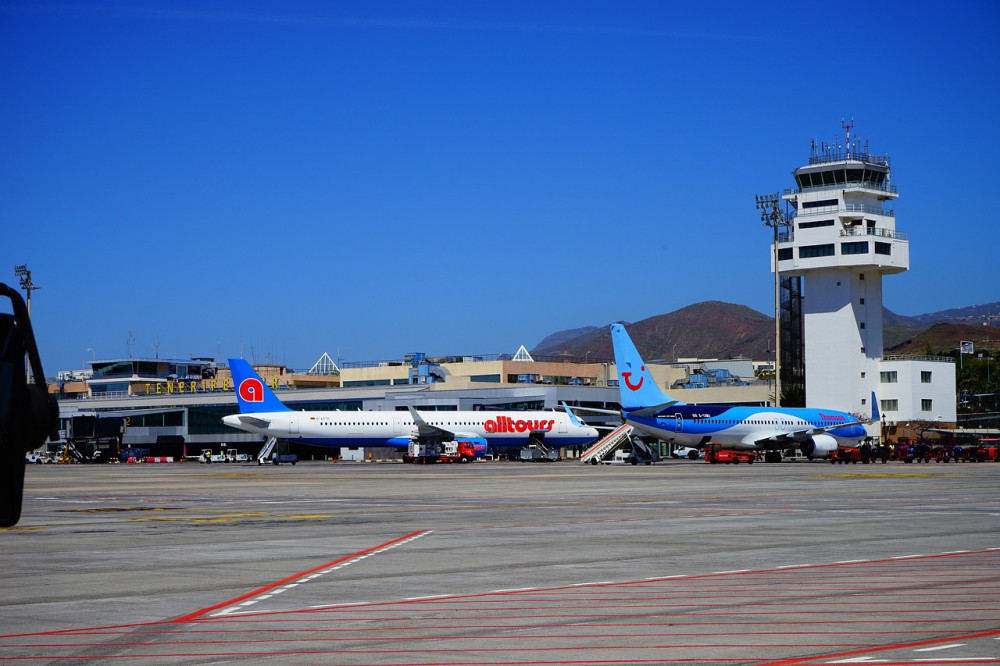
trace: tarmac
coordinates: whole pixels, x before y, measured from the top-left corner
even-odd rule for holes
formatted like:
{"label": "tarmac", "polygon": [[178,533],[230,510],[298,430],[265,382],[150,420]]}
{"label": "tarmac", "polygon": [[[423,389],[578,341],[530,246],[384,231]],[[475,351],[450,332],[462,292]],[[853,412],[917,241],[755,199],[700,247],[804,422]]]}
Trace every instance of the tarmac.
{"label": "tarmac", "polygon": [[21,523],[0,533],[0,663],[256,664],[778,664],[789,666],[848,663],[1000,663],[1000,463],[834,465],[816,461],[732,466],[673,460],[650,466],[588,466],[576,462],[428,465],[310,462],[275,467],[239,464],[29,465]]}

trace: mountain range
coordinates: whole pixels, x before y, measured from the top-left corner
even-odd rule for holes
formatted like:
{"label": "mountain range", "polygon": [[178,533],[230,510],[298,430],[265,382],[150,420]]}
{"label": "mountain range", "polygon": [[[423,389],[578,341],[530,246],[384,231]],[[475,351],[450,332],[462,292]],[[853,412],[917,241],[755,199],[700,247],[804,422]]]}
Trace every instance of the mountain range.
{"label": "mountain range", "polygon": [[[764,360],[773,355],[774,318],[743,305],[714,301],[706,301],[629,324],[628,330],[639,351],[649,360],[673,361],[677,358],[729,358],[746,357],[756,360]],[[989,304],[957,308],[910,317],[898,315],[884,308],[883,342],[886,353],[925,353],[944,354],[957,349],[960,340],[973,341],[977,351],[1000,349],[1000,301]],[[558,356],[602,362],[614,360],[608,325],[584,327],[552,333],[530,350],[534,358]]]}

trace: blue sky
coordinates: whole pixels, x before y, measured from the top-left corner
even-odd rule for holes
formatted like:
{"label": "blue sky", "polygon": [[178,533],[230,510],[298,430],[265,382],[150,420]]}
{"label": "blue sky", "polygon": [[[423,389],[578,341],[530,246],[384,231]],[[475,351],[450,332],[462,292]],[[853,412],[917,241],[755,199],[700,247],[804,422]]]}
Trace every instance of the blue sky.
{"label": "blue sky", "polygon": [[885,279],[885,306],[907,315],[1000,300],[996,190],[1000,105],[1000,4],[992,2],[842,4],[733,2],[551,1],[96,2],[85,4],[9,0],[0,5],[0,279],[15,286],[14,264],[28,264],[34,280],[33,319],[46,373],[127,354],[130,330],[133,356],[256,356],[307,369],[324,351],[348,361],[396,358],[415,350],[431,354],[512,353],[558,330],[646,318],[711,298],[773,312],[768,229],[761,225],[753,196],[794,186],[790,171],[808,161],[810,141],[843,140],[842,117],[855,118],[855,134],[892,158],[897,228],[910,234],[911,271]]}

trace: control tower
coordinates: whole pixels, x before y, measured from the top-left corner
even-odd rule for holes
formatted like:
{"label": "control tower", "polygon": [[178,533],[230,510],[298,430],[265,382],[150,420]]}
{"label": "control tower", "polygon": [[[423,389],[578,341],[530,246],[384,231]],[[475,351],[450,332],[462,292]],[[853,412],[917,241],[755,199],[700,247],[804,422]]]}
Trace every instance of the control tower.
{"label": "control tower", "polygon": [[883,352],[883,276],[903,272],[909,269],[909,243],[905,234],[896,230],[895,212],[886,205],[898,196],[895,186],[890,184],[890,161],[888,155],[873,155],[856,138],[852,144],[849,125],[844,125],[848,135],[844,145],[813,144],[808,164],[793,170],[796,188],[784,190],[783,198],[793,211],[785,221],[786,231],[778,236],[777,267],[783,279],[800,279],[801,326],[806,404],[871,415],[871,393],[878,390]]}

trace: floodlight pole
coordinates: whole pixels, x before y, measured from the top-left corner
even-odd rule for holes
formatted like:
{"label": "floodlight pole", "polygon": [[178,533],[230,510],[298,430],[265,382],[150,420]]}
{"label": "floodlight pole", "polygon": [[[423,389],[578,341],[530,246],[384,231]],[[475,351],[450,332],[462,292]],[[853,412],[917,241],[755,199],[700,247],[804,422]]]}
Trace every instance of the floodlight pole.
{"label": "floodlight pole", "polygon": [[[31,318],[31,291],[40,289],[42,287],[33,285],[31,278],[31,272],[26,265],[18,265],[14,267],[15,273],[20,279],[20,286],[26,293],[26,308],[29,322]],[[26,378],[29,384],[31,383],[30,365],[26,356],[25,363]]]}
{"label": "floodlight pole", "polygon": [[775,317],[775,362],[774,367],[775,383],[774,406],[781,406],[780,351],[781,347],[780,310],[780,284],[778,250],[779,226],[783,217],[779,207],[780,194],[756,195],[756,208],[761,210],[761,219],[764,225],[772,227],[773,231],[774,298]]}

